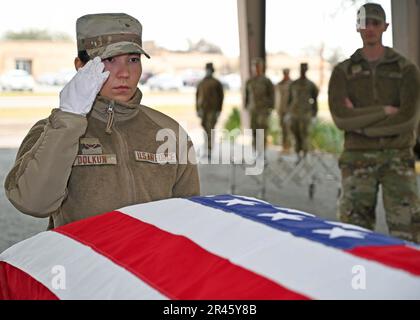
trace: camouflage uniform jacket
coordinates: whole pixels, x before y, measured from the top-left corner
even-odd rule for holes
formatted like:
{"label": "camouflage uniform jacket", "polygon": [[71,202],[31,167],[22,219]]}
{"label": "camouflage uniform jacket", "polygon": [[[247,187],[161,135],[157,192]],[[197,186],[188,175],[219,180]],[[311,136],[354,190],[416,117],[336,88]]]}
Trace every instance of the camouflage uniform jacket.
{"label": "camouflage uniform jacket", "polygon": [[224,96],[223,87],[220,81],[215,78],[211,76],[206,77],[198,84],[196,94],[196,105],[197,111],[210,112],[208,111],[221,112],[223,103]]}
{"label": "camouflage uniform jacket", "polygon": [[[174,197],[185,197],[199,195],[199,181],[196,164],[179,164],[192,145],[189,141],[187,151],[187,135],[174,120],[152,109],[140,105],[141,93],[139,89],[130,102],[124,104],[110,101],[102,97],[97,98],[89,115],[85,117],[55,109],[49,118],[40,121],[34,125],[20,146],[14,166],[8,175],[5,182],[6,195],[17,209],[29,215],[42,218],[50,217],[50,227],[62,225],[88,217],[134,204]],[[161,153],[157,151],[162,142],[157,141],[157,133],[164,128],[172,129],[173,135],[169,140],[175,141],[175,150]],[[107,109],[114,104],[114,119],[111,135],[105,132],[108,118]],[[183,148],[181,142],[186,142]],[[166,158],[169,162],[164,164]]]}
{"label": "camouflage uniform jacket", "polygon": [[274,107],[274,87],[270,79],[262,75],[263,76],[254,77],[248,80],[246,84],[246,94],[245,99],[246,109],[252,112],[266,112],[268,115]]}
{"label": "camouflage uniform jacket", "polygon": [[[360,48],[350,58],[339,64],[334,68],[329,85],[329,106],[334,121],[337,127],[345,131],[345,150],[359,150],[374,149],[372,150],[410,148],[414,146],[420,106],[420,76],[417,67],[408,60],[390,48],[386,47],[383,58],[372,71],[368,61],[364,58]],[[386,116],[384,109],[385,105],[391,105],[399,108],[399,112],[394,115]],[[354,105],[353,109],[346,108],[344,102],[347,96]]]}
{"label": "camouflage uniform jacket", "polygon": [[287,113],[289,110],[288,111],[288,106],[290,90],[290,86],[292,82],[293,81],[289,79],[289,80],[279,82],[276,87],[277,94],[276,105],[276,110],[279,115],[283,115]]}
{"label": "camouflage uniform jacket", "polygon": [[292,82],[290,86],[289,108],[293,117],[298,118],[310,118],[317,115],[318,109],[317,103],[317,99],[319,91],[317,87],[313,82],[308,79],[304,78],[305,79],[298,79]]}

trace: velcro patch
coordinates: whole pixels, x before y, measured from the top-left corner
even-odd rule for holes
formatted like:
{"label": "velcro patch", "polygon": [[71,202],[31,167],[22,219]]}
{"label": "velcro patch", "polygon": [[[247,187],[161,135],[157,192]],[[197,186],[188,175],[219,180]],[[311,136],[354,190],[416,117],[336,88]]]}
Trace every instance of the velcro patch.
{"label": "velcro patch", "polygon": [[363,70],[361,65],[359,64],[355,64],[357,65],[353,65],[352,68],[352,72],[353,76],[355,74],[361,73],[360,72]]}
{"label": "velcro patch", "polygon": [[105,155],[77,155],[75,160],[73,166],[88,166],[107,165],[116,165],[117,163],[117,158],[115,154],[109,154]]}
{"label": "velcro patch", "polygon": [[388,77],[396,79],[402,79],[403,75],[402,77],[402,73],[398,72],[389,72],[387,75]]}
{"label": "velcro patch", "polygon": [[176,157],[176,153],[167,153],[169,154],[162,153],[156,154],[145,152],[138,151],[134,151],[136,161],[144,162],[148,162],[157,164],[176,163],[177,161]]}
{"label": "velcro patch", "polygon": [[81,138],[80,141],[80,153],[84,155],[101,155],[103,151],[102,152],[102,147],[98,138]]}

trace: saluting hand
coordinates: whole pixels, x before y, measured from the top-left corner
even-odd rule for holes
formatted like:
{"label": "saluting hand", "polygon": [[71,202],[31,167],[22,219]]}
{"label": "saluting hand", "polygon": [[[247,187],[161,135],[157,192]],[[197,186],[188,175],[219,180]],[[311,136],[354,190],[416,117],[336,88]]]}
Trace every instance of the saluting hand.
{"label": "saluting hand", "polygon": [[385,106],[384,109],[386,115],[393,115],[399,112],[399,109],[391,105],[387,106]]}
{"label": "saluting hand", "polygon": [[76,75],[65,86],[60,93],[60,110],[85,116],[90,112],[94,101],[97,95],[111,72],[107,71],[103,72],[105,66],[104,65],[99,57],[95,57],[94,59],[89,61],[86,65],[79,69]]}
{"label": "saluting hand", "polygon": [[354,109],[354,106],[350,99],[347,97],[346,97],[344,101],[346,107],[350,109]]}

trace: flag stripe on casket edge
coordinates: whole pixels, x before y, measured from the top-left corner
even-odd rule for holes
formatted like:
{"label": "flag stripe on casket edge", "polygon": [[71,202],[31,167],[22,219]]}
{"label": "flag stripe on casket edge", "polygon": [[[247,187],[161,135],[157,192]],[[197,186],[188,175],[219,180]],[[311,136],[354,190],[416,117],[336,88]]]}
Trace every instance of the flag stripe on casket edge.
{"label": "flag stripe on casket edge", "polygon": [[[56,232],[47,231],[16,244],[1,254],[0,259],[26,273],[51,291],[61,300],[71,300],[75,299],[86,300],[97,299],[101,300],[118,299],[165,299],[167,298],[146,284],[133,274],[91,248],[71,238]],[[6,279],[0,283],[9,293],[10,300],[14,298],[12,292],[16,292],[15,282],[8,283]],[[30,299],[38,299],[37,292],[33,292]]]}
{"label": "flag stripe on casket edge", "polygon": [[0,300],[7,300],[11,299],[16,300],[29,300],[34,298],[35,295],[38,300],[59,300],[49,289],[32,277],[23,271],[5,262],[0,261]]}
{"label": "flag stripe on casket edge", "polygon": [[[227,260],[205,250],[184,236],[174,235],[149,224],[116,211],[101,216],[90,218],[88,223],[73,223],[53,230],[67,236],[88,246],[134,274],[145,282],[171,299],[306,299],[306,297],[289,290],[274,282],[246,269],[236,265]],[[122,241],[125,246],[120,246]]]}

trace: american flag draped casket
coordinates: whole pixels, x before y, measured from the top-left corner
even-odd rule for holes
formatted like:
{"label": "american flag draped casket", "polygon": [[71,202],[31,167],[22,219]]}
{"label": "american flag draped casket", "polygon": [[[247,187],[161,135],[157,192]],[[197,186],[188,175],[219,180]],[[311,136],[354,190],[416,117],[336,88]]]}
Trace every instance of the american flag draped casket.
{"label": "american flag draped casket", "polygon": [[11,247],[0,255],[0,299],[221,299],[420,299],[420,250],[415,245],[354,226],[321,219],[301,211],[278,207],[257,199],[240,196],[221,195],[186,199],[171,199],[132,206],[67,225],[35,236]]}

